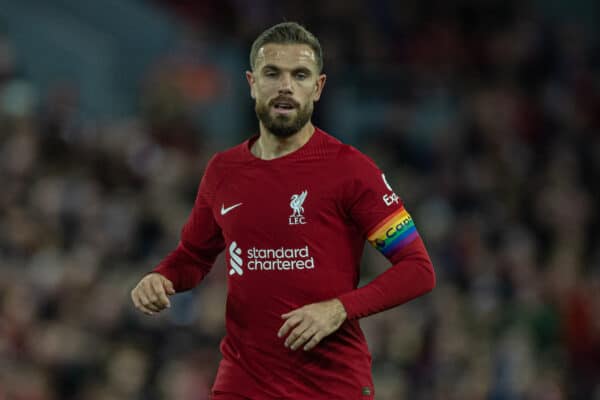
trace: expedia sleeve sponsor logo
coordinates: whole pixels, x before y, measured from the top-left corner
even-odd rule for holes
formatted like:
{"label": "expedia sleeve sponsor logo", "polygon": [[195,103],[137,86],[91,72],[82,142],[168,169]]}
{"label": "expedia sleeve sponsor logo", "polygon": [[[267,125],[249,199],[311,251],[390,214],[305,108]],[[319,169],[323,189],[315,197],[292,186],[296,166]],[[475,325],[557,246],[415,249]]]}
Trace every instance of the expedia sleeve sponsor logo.
{"label": "expedia sleeve sponsor logo", "polygon": [[389,194],[384,194],[382,198],[384,202],[387,206],[391,206],[393,203],[398,204],[400,199],[394,192],[392,188],[389,184],[385,176],[382,172],[381,176],[384,183],[387,188],[391,193]]}
{"label": "expedia sleeve sponsor logo", "polygon": [[311,270],[315,268],[315,263],[314,258],[310,254],[309,246],[298,248],[287,248],[283,247],[277,248],[259,248],[253,247],[247,250],[245,256],[246,260],[242,260],[242,251],[234,240],[230,246],[229,252],[230,258],[230,275],[243,275],[242,267],[245,265],[247,271],[277,271],[300,270]]}
{"label": "expedia sleeve sponsor logo", "polygon": [[396,251],[413,241],[418,235],[417,231],[412,218],[403,207],[382,221],[369,233],[368,238],[369,242],[378,250],[388,257]]}

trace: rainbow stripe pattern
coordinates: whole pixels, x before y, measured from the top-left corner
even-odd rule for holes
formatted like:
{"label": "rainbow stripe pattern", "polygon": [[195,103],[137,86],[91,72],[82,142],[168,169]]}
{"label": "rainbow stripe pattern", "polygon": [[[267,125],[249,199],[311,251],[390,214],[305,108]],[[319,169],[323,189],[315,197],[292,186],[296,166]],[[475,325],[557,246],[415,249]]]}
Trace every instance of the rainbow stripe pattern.
{"label": "rainbow stripe pattern", "polygon": [[374,227],[368,235],[368,240],[373,246],[387,257],[389,257],[395,252],[412,242],[418,235],[417,231],[411,216],[410,216],[403,206]]}

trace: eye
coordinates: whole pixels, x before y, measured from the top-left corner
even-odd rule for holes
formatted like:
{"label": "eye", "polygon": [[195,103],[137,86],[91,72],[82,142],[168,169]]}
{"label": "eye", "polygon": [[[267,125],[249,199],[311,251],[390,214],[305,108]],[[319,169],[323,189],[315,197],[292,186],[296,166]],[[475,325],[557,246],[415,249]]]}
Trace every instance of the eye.
{"label": "eye", "polygon": [[277,76],[277,72],[272,70],[268,70],[270,71],[267,71],[263,74],[267,77],[273,77]]}
{"label": "eye", "polygon": [[303,80],[307,78],[308,76],[309,75],[304,72],[300,72],[296,73],[296,78],[300,80]]}

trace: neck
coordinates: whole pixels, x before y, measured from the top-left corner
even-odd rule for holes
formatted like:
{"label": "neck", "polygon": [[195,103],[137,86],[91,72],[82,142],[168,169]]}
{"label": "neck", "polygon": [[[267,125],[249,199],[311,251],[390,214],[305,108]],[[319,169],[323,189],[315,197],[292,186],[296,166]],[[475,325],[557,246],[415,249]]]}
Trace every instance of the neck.
{"label": "neck", "polygon": [[315,129],[312,123],[310,121],[299,130],[299,131],[288,137],[279,137],[273,134],[265,128],[261,121],[260,126],[260,136],[253,145],[250,151],[257,157],[264,160],[270,160],[282,157],[295,151],[307,143],[312,136]]}

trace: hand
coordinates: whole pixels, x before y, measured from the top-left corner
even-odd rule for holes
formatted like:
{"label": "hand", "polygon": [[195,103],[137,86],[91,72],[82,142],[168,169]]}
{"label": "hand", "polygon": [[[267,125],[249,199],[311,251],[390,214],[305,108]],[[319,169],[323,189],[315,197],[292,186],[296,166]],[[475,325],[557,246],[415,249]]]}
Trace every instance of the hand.
{"label": "hand", "polygon": [[304,345],[304,350],[307,351],[313,348],[324,338],[337,330],[342,324],[346,320],[347,314],[341,301],[336,299],[326,301],[317,303],[309,304],[282,315],[282,318],[286,320],[278,332],[278,337],[284,337],[289,333],[285,341],[285,346],[295,350]]}
{"label": "hand", "polygon": [[150,273],[140,280],[140,281],[131,292],[131,297],[136,308],[148,315],[152,315],[170,307],[170,302],[167,296],[175,294],[172,282],[160,274],[158,273]]}

